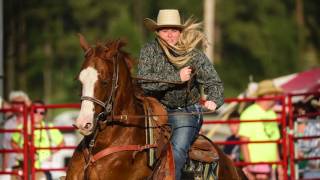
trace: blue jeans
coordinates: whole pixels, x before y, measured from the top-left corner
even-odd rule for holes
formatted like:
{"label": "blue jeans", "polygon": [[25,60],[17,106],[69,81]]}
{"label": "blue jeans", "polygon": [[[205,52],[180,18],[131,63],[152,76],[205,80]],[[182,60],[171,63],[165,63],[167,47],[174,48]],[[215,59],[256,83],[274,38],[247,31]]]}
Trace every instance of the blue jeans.
{"label": "blue jeans", "polygon": [[[176,180],[181,180],[181,171],[187,159],[188,155],[188,151],[191,145],[195,139],[199,132],[202,124],[203,119],[201,106],[198,103],[193,105],[182,108],[172,109],[167,108],[168,113],[169,117],[169,123],[172,129],[172,133],[171,142],[173,146],[173,151],[175,164],[175,168]],[[190,113],[195,112],[196,114],[169,115],[175,113]]]}

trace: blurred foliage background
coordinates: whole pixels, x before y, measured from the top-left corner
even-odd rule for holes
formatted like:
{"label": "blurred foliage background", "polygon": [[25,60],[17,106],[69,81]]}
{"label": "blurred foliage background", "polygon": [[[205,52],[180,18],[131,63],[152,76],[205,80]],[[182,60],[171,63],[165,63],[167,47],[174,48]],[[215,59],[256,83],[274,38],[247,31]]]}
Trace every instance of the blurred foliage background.
{"label": "blurred foliage background", "polygon": [[[103,41],[122,38],[127,40],[128,44],[126,49],[134,58],[138,59],[140,47],[152,37],[152,33],[148,32],[143,25],[143,18],[148,17],[155,19],[159,9],[168,8],[178,8],[184,20],[193,14],[199,21],[203,21],[203,1],[195,0],[125,0],[119,1],[103,0],[57,0],[53,1],[47,0],[11,0],[4,2],[4,47],[5,93],[20,89],[25,91],[34,99],[43,99],[48,103],[66,103],[79,101],[80,87],[75,78],[78,74],[83,60],[83,53],[79,45],[77,34],[79,32],[85,35],[88,41],[93,44],[99,41]],[[246,88],[250,75],[256,81],[302,71],[319,66],[320,46],[320,11],[316,9],[320,6],[320,1],[312,0],[307,1],[299,0],[248,0],[244,1],[232,0],[216,0],[215,27],[214,57],[215,66],[223,81],[226,89],[225,93],[226,97],[234,97]]]}

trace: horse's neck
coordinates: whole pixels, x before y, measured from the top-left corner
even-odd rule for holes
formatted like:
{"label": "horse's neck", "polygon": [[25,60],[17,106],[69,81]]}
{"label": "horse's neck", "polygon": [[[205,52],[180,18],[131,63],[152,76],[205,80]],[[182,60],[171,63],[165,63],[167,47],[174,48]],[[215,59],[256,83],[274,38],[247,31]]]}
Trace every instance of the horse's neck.
{"label": "horse's neck", "polygon": [[[121,113],[123,113],[120,115],[128,115],[128,118],[126,120],[122,120],[118,123],[116,118],[114,124],[112,123],[105,126],[99,134],[97,138],[97,146],[102,148],[111,147],[109,146],[130,145],[141,144],[145,143],[145,129],[140,127],[144,127],[144,118],[135,118],[131,116],[138,115],[143,115],[143,111],[138,109],[139,110],[122,109]],[[134,108],[135,106],[134,105],[130,106],[130,107]],[[142,111],[142,112],[139,113],[139,111]]]}
{"label": "horse's neck", "polygon": [[[136,128],[131,125],[137,125],[144,126],[144,118],[132,118],[132,116],[139,115],[144,115],[144,111],[143,108],[138,101],[135,96],[135,86],[132,81],[130,72],[126,69],[121,68],[119,74],[118,86],[116,90],[116,93],[114,101],[113,114],[118,117],[122,115],[129,115],[126,121],[121,120],[119,124],[115,123],[115,125],[108,125],[104,130],[99,133],[100,134],[98,138],[98,142],[108,146],[112,146],[119,143],[131,144],[135,142],[129,142],[132,141],[141,141],[142,138],[145,139],[143,133],[146,131],[142,128]],[[131,137],[137,137],[135,139]]]}
{"label": "horse's neck", "polygon": [[131,77],[130,72],[126,71],[120,78],[119,76],[119,88],[118,86],[115,102],[114,113],[120,115],[124,113],[128,113],[129,112],[133,114],[140,113],[137,106],[137,100],[135,97],[135,88]]}

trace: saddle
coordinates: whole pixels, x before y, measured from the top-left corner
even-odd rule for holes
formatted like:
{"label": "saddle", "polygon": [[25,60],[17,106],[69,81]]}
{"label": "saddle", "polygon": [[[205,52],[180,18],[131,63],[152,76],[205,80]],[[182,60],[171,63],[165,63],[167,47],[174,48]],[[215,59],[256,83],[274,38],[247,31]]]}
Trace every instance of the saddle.
{"label": "saddle", "polygon": [[146,117],[145,121],[146,129],[146,144],[157,144],[157,149],[148,149],[148,164],[153,170],[153,174],[147,179],[158,180],[175,180],[173,152],[171,145],[169,141],[171,135],[171,131],[168,122],[167,112],[161,103],[156,99],[152,97],[137,96],[141,101],[143,105]]}
{"label": "saddle", "polygon": [[[168,121],[167,112],[161,103],[156,99],[152,97],[140,97],[141,102],[142,101],[146,117],[145,121],[146,131],[146,143],[149,144],[156,144],[158,148],[154,149],[152,149],[148,150],[152,153],[148,153],[152,156],[156,156],[154,157],[158,158],[160,157],[161,152],[169,141],[171,134],[170,125],[169,127]],[[152,166],[154,162],[150,156],[149,165]]]}
{"label": "saddle", "polygon": [[211,140],[206,137],[203,135],[199,135],[193,143],[190,149],[189,150],[188,155],[189,157],[183,169],[182,178],[187,180],[192,179],[217,179],[218,171],[218,165],[219,155],[218,151],[211,141]]}
{"label": "saddle", "polygon": [[[138,96],[138,99],[140,99],[143,105],[146,116],[146,133],[146,144],[157,144],[157,149],[149,149],[149,154],[148,163],[150,167],[154,168],[152,179],[168,179],[168,177],[174,177],[170,171],[174,171],[174,167],[172,151],[171,146],[169,142],[171,134],[170,126],[168,124],[167,112],[164,107],[156,98],[150,97]],[[209,139],[202,135],[199,135],[192,145],[188,153],[189,157],[189,162],[194,161],[199,162],[205,164],[210,164],[217,161],[219,158],[217,150],[214,147]]]}
{"label": "saddle", "polygon": [[199,135],[192,145],[189,151],[188,156],[189,154],[189,159],[206,163],[211,163],[217,161],[219,158],[218,152],[209,139],[203,135]]}

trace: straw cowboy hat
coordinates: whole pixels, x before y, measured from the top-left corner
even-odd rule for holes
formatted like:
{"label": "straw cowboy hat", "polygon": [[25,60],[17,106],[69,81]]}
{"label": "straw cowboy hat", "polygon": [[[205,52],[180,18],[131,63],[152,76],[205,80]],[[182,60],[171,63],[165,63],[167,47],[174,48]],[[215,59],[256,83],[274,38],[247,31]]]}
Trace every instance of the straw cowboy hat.
{"label": "straw cowboy hat", "polygon": [[275,85],[272,80],[264,80],[260,82],[259,81],[258,86],[256,92],[253,94],[256,96],[260,96],[268,94],[279,94],[283,93],[283,90],[280,88],[275,86]]}
{"label": "straw cowboy hat", "polygon": [[180,15],[178,10],[174,9],[162,9],[164,10],[159,10],[159,12],[157,18],[157,22],[154,21],[154,20],[147,18],[144,19],[144,24],[150,31],[154,31],[160,28],[169,27],[184,29],[185,26],[181,24],[181,20]]}
{"label": "straw cowboy hat", "polygon": [[317,97],[312,96],[312,98],[311,102],[310,102],[313,107],[316,108],[320,108],[320,97],[319,96]]}

